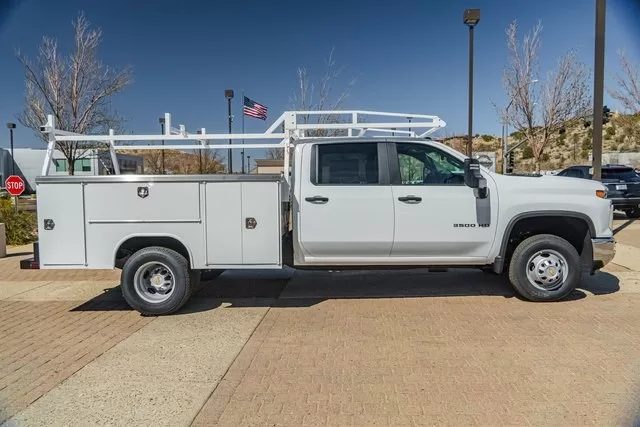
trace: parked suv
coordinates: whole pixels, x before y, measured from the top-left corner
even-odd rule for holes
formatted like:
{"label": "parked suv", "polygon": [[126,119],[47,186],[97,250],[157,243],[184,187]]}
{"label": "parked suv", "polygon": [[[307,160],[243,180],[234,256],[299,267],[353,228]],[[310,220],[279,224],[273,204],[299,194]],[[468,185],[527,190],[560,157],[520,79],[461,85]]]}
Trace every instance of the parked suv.
{"label": "parked suv", "polygon": [[[602,173],[601,171],[602,182],[608,189],[608,194],[607,198],[611,200],[614,209],[624,211],[629,218],[640,218],[640,175],[631,167],[623,165],[608,164],[602,166]],[[592,179],[591,166],[582,166],[572,166],[558,173],[557,176],[562,176],[587,179]]]}

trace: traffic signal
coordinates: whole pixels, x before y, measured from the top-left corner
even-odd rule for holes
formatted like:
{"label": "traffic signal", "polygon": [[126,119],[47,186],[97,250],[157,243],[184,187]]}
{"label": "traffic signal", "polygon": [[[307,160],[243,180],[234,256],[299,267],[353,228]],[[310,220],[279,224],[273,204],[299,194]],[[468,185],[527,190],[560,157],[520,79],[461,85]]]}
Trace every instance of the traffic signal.
{"label": "traffic signal", "polygon": [[513,173],[515,162],[515,155],[514,151],[512,151],[508,153],[508,157],[507,164],[506,173],[509,174]]}
{"label": "traffic signal", "polygon": [[603,105],[603,124],[605,124],[609,122],[611,118],[611,112],[609,108],[605,105],[604,107]]}

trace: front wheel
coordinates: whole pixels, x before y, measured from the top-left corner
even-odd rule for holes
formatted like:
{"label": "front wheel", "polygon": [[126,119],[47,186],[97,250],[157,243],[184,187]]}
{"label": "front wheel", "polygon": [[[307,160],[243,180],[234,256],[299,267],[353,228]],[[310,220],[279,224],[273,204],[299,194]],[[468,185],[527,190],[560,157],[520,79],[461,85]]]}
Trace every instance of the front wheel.
{"label": "front wheel", "polygon": [[519,244],[512,255],[509,268],[509,280],[519,295],[531,301],[556,301],[562,299],[571,293],[577,287],[581,274],[581,266],[580,257],[576,249],[566,240],[554,235],[543,234],[533,236],[526,239]]}
{"label": "front wheel", "polygon": [[131,307],[145,315],[160,315],[172,313],[181,308],[188,300],[197,284],[197,278],[192,274],[187,261],[182,255],[170,249],[162,247],[149,247],[140,250],[131,255],[123,266],[121,278],[121,285],[124,298]]}
{"label": "front wheel", "polygon": [[635,207],[630,209],[625,212],[627,217],[631,219],[635,219],[640,218],[640,209],[639,207]]}

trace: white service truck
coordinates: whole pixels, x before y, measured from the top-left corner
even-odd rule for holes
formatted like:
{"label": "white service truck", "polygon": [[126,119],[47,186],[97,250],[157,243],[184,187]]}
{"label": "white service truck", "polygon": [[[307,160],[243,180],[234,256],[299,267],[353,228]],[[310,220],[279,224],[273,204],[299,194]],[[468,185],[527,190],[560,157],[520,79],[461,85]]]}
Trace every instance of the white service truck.
{"label": "white service truck", "polygon": [[[49,137],[48,155],[41,176],[37,178],[39,241],[34,259],[23,261],[23,268],[60,269],[122,269],[121,290],[130,307],[149,315],[169,314],[184,306],[203,274],[233,269],[277,269],[285,265],[300,269],[440,268],[469,267],[497,273],[506,273],[518,294],[531,301],[552,301],[564,298],[578,285],[582,274],[592,274],[613,259],[615,246],[612,230],[613,209],[601,182],[571,178],[508,176],[493,173],[454,149],[430,139],[428,135],[446,124],[436,116],[358,111],[310,112],[286,112],[263,134],[195,134],[170,127],[171,116],[166,113],[167,131],[162,135],[79,135],[57,130],[52,116],[42,129]],[[115,158],[115,149],[242,149],[277,147],[284,149],[284,173],[272,175],[255,174],[176,175],[119,175],[114,160],[114,176],[48,176],[53,148],[62,141],[90,141],[106,143]],[[329,124],[305,124],[310,114],[347,114],[347,121]],[[241,139],[255,140],[277,138],[279,144],[209,144],[212,140]],[[122,145],[122,141],[161,140],[165,145]],[[393,122],[362,122],[365,115],[389,116]],[[196,140],[194,145],[174,145],[181,140]],[[329,130],[345,133],[341,136],[325,136]],[[393,132],[394,136],[370,135],[376,132]]]}

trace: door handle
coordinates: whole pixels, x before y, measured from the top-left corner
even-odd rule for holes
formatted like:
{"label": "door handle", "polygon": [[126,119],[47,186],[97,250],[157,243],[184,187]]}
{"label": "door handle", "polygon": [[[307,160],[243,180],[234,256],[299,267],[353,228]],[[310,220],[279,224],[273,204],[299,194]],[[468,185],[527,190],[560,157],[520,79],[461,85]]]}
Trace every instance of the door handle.
{"label": "door handle", "polygon": [[398,200],[402,202],[413,204],[416,204],[421,202],[422,200],[422,198],[418,196],[411,195],[407,195],[409,196],[398,197]]}
{"label": "door handle", "polygon": [[310,202],[316,204],[324,204],[328,202],[330,200],[326,197],[320,196],[314,196],[312,197],[307,197],[304,199],[308,202]]}

